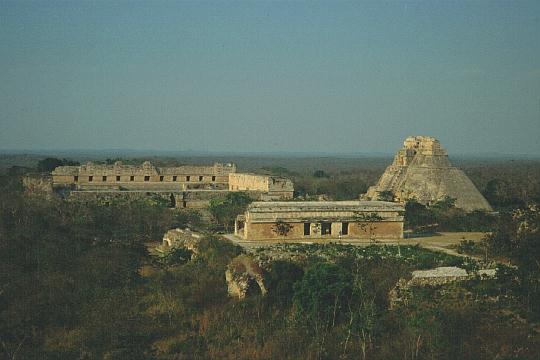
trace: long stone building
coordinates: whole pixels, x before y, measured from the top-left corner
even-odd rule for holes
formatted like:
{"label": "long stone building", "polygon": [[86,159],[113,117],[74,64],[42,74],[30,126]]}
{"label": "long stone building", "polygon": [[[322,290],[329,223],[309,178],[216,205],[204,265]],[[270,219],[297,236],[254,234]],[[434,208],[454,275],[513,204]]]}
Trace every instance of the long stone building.
{"label": "long stone building", "polygon": [[398,239],[403,238],[404,204],[379,201],[311,201],[299,202],[293,201],[291,202],[255,202],[250,205],[245,213],[237,218],[235,224],[235,235],[245,240],[277,240],[342,239]]}
{"label": "long stone building", "polygon": [[119,161],[111,165],[97,165],[90,162],[80,166],[61,166],[52,171],[53,186],[69,186],[76,190],[177,190],[200,189],[228,189],[229,173],[236,173],[236,166],[232,164],[224,164],[216,163],[212,166],[157,167],[146,161],[141,165],[124,165]]}
{"label": "long stone building", "polygon": [[447,152],[441,146],[438,140],[432,137],[420,136],[406,138],[402,148],[397,153],[392,164],[388,166],[384,173],[375,185],[369,188],[366,194],[360,198],[368,200],[377,200],[385,193],[390,194],[397,201],[406,201],[413,198],[424,204],[431,204],[448,196],[457,200],[455,206],[467,211],[478,210],[493,211],[490,205],[463,171],[453,166],[449,161]]}
{"label": "long stone building", "polygon": [[[236,173],[236,165],[216,163],[210,166],[201,166],[157,167],[146,161],[140,165],[125,165],[121,162],[117,162],[111,165],[95,164],[91,162],[80,166],[61,166],[52,171],[50,178],[42,176],[43,181],[50,182],[50,188],[64,194],[70,199],[87,202],[98,201],[107,203],[119,199],[133,200],[150,196],[157,197],[169,202],[171,207],[202,209],[207,207],[210,200],[222,198],[232,191],[240,191],[249,193],[252,198],[263,201],[292,199],[294,190],[292,181],[279,177],[261,175]],[[28,178],[26,188],[31,192],[37,185],[37,180]]]}

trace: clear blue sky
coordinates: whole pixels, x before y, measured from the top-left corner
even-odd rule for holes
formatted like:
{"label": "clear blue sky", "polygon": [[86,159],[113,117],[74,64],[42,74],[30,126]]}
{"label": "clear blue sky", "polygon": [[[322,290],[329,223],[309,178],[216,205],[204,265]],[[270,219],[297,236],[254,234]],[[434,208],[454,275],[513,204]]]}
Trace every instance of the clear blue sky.
{"label": "clear blue sky", "polygon": [[406,136],[418,134],[438,137],[451,154],[472,153],[540,154],[540,1],[298,2],[62,1],[0,1],[0,149],[78,149],[125,148],[134,149],[266,152],[284,151],[321,152],[395,152]]}

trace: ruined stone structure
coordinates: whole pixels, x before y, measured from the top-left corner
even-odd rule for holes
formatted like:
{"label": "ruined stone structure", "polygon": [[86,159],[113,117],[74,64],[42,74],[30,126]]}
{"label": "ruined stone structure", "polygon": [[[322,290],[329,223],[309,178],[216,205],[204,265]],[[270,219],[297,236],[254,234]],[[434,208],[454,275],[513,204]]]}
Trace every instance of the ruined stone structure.
{"label": "ruined stone structure", "polygon": [[236,166],[232,164],[221,164],[217,163],[212,166],[157,167],[146,161],[141,165],[124,165],[119,161],[112,165],[97,165],[90,162],[80,166],[59,166],[52,172],[53,186],[68,186],[76,190],[174,190],[178,191],[192,189],[228,189],[229,173],[236,173]]}
{"label": "ruined stone structure", "polygon": [[[197,209],[203,209],[207,207],[211,199],[223,198],[231,191],[240,191],[247,192],[252,198],[263,201],[292,199],[293,193],[293,185],[290,180],[278,177],[249,174],[236,174],[236,165],[215,163],[211,166],[156,167],[146,160],[142,165],[125,165],[118,161],[112,165],[99,165],[90,162],[80,166],[61,166],[56,168],[48,179],[48,183],[52,189],[71,200],[87,202],[97,202],[106,203],[120,199],[133,200],[151,196],[169,202],[170,207]],[[28,178],[27,191],[32,191],[36,188],[37,180]],[[233,186],[229,185],[232,178]]]}
{"label": "ruined stone structure", "polygon": [[53,197],[53,182],[51,176],[44,176],[40,174],[28,174],[22,177],[22,182],[27,194],[34,195],[43,195],[47,197]]}
{"label": "ruined stone structure", "polygon": [[183,248],[192,252],[191,260],[195,259],[199,253],[199,247],[201,239],[200,235],[193,232],[188,229],[184,230],[178,228],[172,229],[166,232],[163,237],[163,248]]}
{"label": "ruined stone structure", "polygon": [[438,268],[427,270],[416,270],[412,272],[412,278],[408,280],[401,278],[389,292],[389,298],[390,310],[400,305],[407,306],[409,301],[412,296],[412,292],[413,288],[433,286],[439,286],[455,282],[468,281],[476,279],[486,280],[487,279],[492,279],[496,277],[496,269],[482,269],[468,273],[465,269],[457,267],[436,267]]}
{"label": "ruined stone structure", "polygon": [[239,255],[228,264],[225,274],[229,296],[238,298],[243,300],[250,291],[259,292],[264,296],[267,292],[264,282],[264,272],[257,263],[247,255]]}
{"label": "ruined stone structure", "polygon": [[359,239],[363,238],[380,239],[399,239],[403,237],[403,222],[404,206],[398,203],[375,201],[307,201],[305,202],[255,202],[250,205],[244,215],[240,215],[235,221],[235,235],[245,240],[298,240],[321,239]]}
{"label": "ruined stone structure", "polygon": [[273,200],[289,200],[293,198],[294,189],[293,182],[288,179],[280,177],[241,173],[229,173],[229,191],[259,191],[265,195],[260,199],[267,201]]}
{"label": "ruined stone structure", "polygon": [[448,196],[456,199],[456,207],[461,208],[467,211],[478,210],[492,211],[491,207],[464,172],[452,166],[448,158],[447,152],[442,148],[438,140],[432,137],[421,136],[407,137],[401,150],[395,155],[393,163],[388,167],[375,186],[370,187],[367,192],[362,198],[368,200],[375,200],[381,198],[381,193],[391,193],[395,200],[402,202],[413,198],[424,204],[431,204]]}

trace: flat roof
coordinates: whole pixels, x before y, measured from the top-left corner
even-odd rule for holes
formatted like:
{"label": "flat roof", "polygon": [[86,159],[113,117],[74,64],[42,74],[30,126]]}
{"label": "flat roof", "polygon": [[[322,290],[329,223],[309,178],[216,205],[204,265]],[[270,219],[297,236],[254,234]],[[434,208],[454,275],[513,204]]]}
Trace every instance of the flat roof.
{"label": "flat roof", "polygon": [[316,210],[332,210],[336,209],[345,210],[355,210],[392,211],[404,211],[404,205],[400,203],[380,201],[372,201],[360,200],[358,201],[282,201],[254,202],[249,205],[248,210],[254,212],[279,211]]}

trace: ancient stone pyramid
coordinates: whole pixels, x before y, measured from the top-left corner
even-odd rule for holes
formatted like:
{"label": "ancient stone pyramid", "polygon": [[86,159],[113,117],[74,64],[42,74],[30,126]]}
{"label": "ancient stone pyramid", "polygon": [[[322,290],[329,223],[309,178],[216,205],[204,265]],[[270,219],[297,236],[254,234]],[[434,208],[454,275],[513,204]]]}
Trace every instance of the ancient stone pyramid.
{"label": "ancient stone pyramid", "polygon": [[375,186],[370,187],[363,198],[370,200],[378,200],[382,192],[391,192],[397,201],[404,201],[414,198],[418,201],[425,204],[433,203],[448,196],[456,199],[456,207],[461,208],[467,211],[478,210],[492,211],[491,207],[464,172],[452,166],[448,158],[447,152],[441,148],[439,141],[432,137],[421,136],[407,137],[401,150],[395,155],[393,163],[387,168]]}

